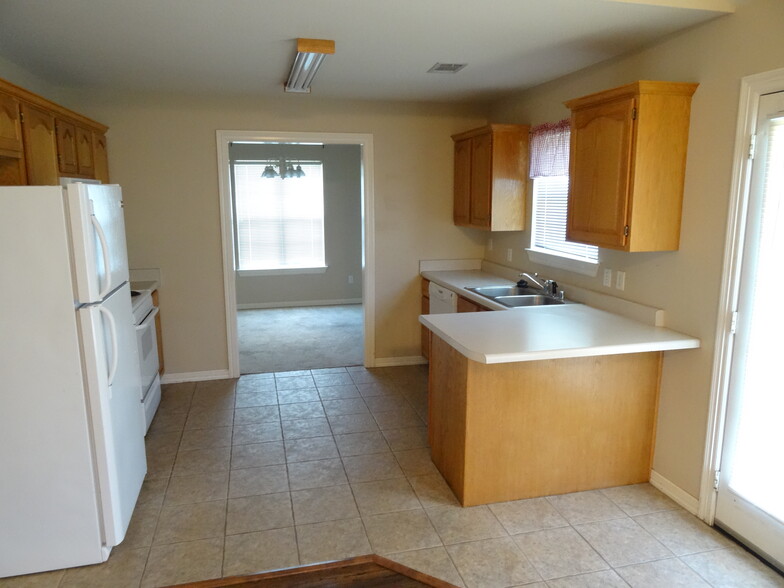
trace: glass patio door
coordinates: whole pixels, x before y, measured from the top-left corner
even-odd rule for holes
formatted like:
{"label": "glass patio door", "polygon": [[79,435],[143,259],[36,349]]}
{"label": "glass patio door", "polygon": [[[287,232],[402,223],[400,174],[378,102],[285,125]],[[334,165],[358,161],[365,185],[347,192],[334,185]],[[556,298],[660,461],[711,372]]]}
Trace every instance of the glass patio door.
{"label": "glass patio door", "polygon": [[734,342],[716,511],[716,522],[751,546],[784,570],[784,375],[781,371],[784,367],[784,91],[760,97],[755,148],[748,199]]}

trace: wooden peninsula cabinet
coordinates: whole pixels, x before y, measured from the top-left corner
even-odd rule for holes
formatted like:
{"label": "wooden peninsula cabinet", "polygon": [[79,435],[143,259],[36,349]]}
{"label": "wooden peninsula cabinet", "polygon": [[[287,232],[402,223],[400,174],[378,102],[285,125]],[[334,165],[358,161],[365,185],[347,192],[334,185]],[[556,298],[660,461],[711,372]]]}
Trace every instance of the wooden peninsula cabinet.
{"label": "wooden peninsula cabinet", "polygon": [[568,240],[627,251],[656,251],[677,250],[679,246],[682,201],[688,139],[691,98],[699,84],[647,81],[640,81],[624,86],[565,102],[572,112],[571,125],[570,180],[566,234]]}
{"label": "wooden peninsula cabinet", "polygon": [[454,220],[455,225],[495,231],[524,230],[525,189],[527,182],[528,156],[528,127],[523,125],[510,125],[492,124],[452,136],[454,143]]}
{"label": "wooden peninsula cabinet", "polygon": [[0,185],[57,185],[62,177],[72,177],[86,179],[98,179],[104,183],[109,182],[106,142],[106,126],[65,108],[31,92],[0,79]]}

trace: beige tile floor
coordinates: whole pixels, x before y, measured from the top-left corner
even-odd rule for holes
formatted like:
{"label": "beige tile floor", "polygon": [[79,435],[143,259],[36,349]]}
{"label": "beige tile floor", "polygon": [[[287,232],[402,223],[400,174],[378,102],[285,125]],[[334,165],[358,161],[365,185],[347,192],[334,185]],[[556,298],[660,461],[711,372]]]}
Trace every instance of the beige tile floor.
{"label": "beige tile floor", "polygon": [[575,587],[784,586],[783,578],[646,484],[461,509],[430,460],[426,443],[426,369],[419,366],[386,369],[342,368],[244,376],[239,380],[166,385],[160,410],[147,437],[149,471],[126,538],[105,564],[0,580],[0,586],[151,587],[338,559],[374,552],[465,587],[531,586],[557,588]]}

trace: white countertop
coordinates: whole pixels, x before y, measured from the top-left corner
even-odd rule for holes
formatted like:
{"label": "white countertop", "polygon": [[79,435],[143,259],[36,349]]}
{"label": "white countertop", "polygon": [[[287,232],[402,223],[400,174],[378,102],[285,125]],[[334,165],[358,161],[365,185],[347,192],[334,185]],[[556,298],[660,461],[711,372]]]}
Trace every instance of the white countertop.
{"label": "white countertop", "polygon": [[[507,309],[501,312],[461,313],[419,316],[420,322],[467,358],[486,364],[671,350],[699,348],[700,340],[665,328],[649,325],[581,304],[554,305],[509,309],[471,292],[460,289],[459,294],[491,308]],[[422,272],[423,277],[448,288],[498,285],[513,285],[511,281],[479,271]]]}

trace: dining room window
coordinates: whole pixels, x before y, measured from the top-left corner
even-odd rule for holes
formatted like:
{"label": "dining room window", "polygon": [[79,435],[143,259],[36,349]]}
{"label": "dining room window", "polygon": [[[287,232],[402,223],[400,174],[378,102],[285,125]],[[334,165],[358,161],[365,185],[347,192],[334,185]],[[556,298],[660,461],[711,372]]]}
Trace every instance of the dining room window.
{"label": "dining room window", "polygon": [[325,251],[323,165],[320,161],[238,161],[233,163],[233,176],[236,250],[236,270],[257,272],[276,271],[289,272],[322,271],[326,268]]}

